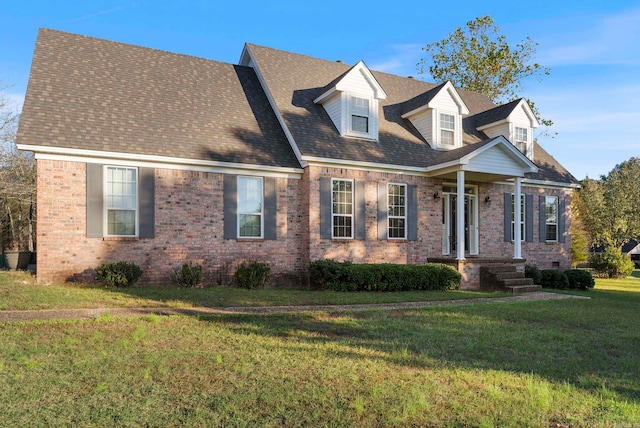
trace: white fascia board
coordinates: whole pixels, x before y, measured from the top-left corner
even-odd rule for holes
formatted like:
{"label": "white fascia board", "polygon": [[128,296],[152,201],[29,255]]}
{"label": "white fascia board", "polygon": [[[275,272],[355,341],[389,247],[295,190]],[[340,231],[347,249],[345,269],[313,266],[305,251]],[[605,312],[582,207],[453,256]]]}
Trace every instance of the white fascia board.
{"label": "white fascia board", "polygon": [[383,89],[373,75],[364,62],[361,60],[347,72],[339,82],[335,85],[335,89],[341,91],[347,91],[350,89],[345,87],[343,83],[349,75],[358,72],[363,72],[365,79],[371,86],[374,92],[374,98],[379,99],[386,99],[387,95]]}
{"label": "white fascia board", "polygon": [[508,118],[501,120],[484,125],[475,129],[479,130],[477,131],[482,131],[502,124],[507,123],[509,122]]}
{"label": "white fascia board", "polygon": [[530,124],[532,128],[537,128],[539,127],[539,123],[537,119],[528,104],[525,99],[522,99],[518,105],[517,108],[521,106],[524,110],[530,121]]}
{"label": "white fascia board", "polygon": [[370,171],[387,172],[396,174],[400,173],[410,175],[425,176],[428,168],[420,167],[413,167],[400,165],[384,164],[356,161],[349,161],[337,159],[305,156],[306,165],[311,166],[338,168],[346,168],[354,170],[363,170]]}
{"label": "white fascia board", "polygon": [[502,145],[512,156],[514,158],[524,164],[528,170],[524,172],[537,173],[539,169],[534,163],[521,152],[503,136],[495,137],[493,141],[485,145],[479,149],[468,154],[461,159],[467,159],[469,160],[485,151],[490,149],[498,145]]}
{"label": "white fascia board", "polygon": [[331,97],[337,92],[337,88],[333,87],[312,101],[316,104],[322,104],[324,100],[325,100]]}
{"label": "white fascia board", "polygon": [[91,163],[111,163],[115,162],[127,166],[139,166],[143,164],[159,168],[213,172],[227,172],[240,170],[278,176],[300,176],[304,170],[300,168],[290,168],[227,162],[211,161],[137,154],[61,148],[57,147],[38,146],[19,144],[18,149],[34,152],[36,159],[54,160]]}
{"label": "white fascia board", "polygon": [[248,56],[253,64],[253,68],[260,83],[262,88],[265,93],[273,111],[284,133],[299,163],[300,163],[303,168],[306,165],[302,159],[302,155],[278,108],[272,95],[260,71],[259,66],[252,54],[250,48],[246,45],[246,52]]}
{"label": "white fascia board", "polygon": [[401,114],[401,118],[406,119],[410,118],[410,117],[418,114],[428,109],[432,108],[428,104],[419,107],[402,115]]}
{"label": "white fascia board", "polygon": [[[558,182],[546,180],[539,180],[523,178],[522,185],[526,185],[530,187],[545,188],[557,188],[576,189],[580,189],[582,186],[576,183],[568,183]],[[513,185],[513,180],[508,180],[503,182],[496,182],[496,184]]]}
{"label": "white fascia board", "polygon": [[440,92],[445,89],[455,101],[459,108],[459,113],[463,115],[469,114],[468,108],[464,102],[451,82],[452,81],[447,81]]}

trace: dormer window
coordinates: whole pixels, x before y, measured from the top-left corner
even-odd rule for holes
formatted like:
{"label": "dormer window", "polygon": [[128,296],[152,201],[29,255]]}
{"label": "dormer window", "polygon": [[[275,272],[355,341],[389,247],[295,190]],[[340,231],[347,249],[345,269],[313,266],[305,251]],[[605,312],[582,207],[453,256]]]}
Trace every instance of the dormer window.
{"label": "dormer window", "polygon": [[343,74],[339,79],[326,88],[324,92],[314,100],[314,103],[322,105],[341,136],[355,137],[372,140],[378,140],[378,102],[386,98],[386,94],[366,65],[361,61]]}
{"label": "dormer window", "polygon": [[441,135],[440,144],[442,145],[451,146],[455,145],[455,115],[442,113],[440,115],[440,137]]}
{"label": "dormer window", "polygon": [[527,128],[515,127],[515,145],[523,154],[527,155],[528,143],[528,132]]}
{"label": "dormer window", "polygon": [[350,99],[351,131],[355,133],[369,134],[369,99],[357,97],[352,95]]}

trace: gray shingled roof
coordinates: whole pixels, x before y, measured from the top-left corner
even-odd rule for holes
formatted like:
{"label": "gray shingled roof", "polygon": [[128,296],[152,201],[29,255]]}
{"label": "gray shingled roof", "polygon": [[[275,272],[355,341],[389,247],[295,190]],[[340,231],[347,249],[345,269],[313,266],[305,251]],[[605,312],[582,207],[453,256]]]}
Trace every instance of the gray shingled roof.
{"label": "gray shingled roof", "polygon": [[[379,101],[379,141],[341,137],[323,107],[312,102],[315,98],[325,92],[327,87],[352,67],[344,64],[251,44],[247,44],[256,64],[303,156],[307,156],[415,167],[429,166],[449,161],[463,156],[489,142],[487,136],[476,129],[478,119],[495,118],[510,114],[519,100],[497,107],[485,95],[456,88],[470,114],[463,117],[463,148],[451,151],[433,150],[410,122],[400,116],[436,94],[440,85],[371,70],[373,75],[387,94],[387,99]],[[544,180],[575,183],[575,179],[554,159],[543,150],[536,149],[535,163],[540,167],[540,172],[526,177]]]}
{"label": "gray shingled roof", "polygon": [[41,29],[38,36],[18,136],[18,143],[72,149],[81,149],[285,167],[299,167],[297,160],[264,94],[253,69],[209,60],[46,29]]}
{"label": "gray shingled roof", "polygon": [[405,102],[401,113],[403,115],[412,111],[420,107],[427,105],[440,91],[446,84],[446,82],[435,87],[430,89],[423,93]]}

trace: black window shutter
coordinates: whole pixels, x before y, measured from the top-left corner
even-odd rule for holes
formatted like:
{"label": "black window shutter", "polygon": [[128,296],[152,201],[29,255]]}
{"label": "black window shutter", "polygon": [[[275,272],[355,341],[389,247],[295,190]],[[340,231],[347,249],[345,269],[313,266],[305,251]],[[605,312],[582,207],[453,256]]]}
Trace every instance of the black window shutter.
{"label": "black window shutter", "polygon": [[566,206],[566,200],[560,196],[558,199],[558,242],[563,243],[565,242],[565,236]]}
{"label": "black window shutter", "polygon": [[86,164],[87,180],[86,186],[87,190],[87,202],[86,213],[87,235],[88,238],[101,238],[103,235],[103,218],[104,214],[103,209],[103,165],[99,164]]}
{"label": "black window shutter", "polygon": [[511,230],[511,219],[512,201],[512,197],[511,193],[504,193],[504,242],[508,242],[512,241]]}
{"label": "black window shutter", "polygon": [[224,191],[223,200],[224,222],[224,239],[233,239],[237,238],[237,175],[226,174],[224,177]]}
{"label": "black window shutter", "polygon": [[525,211],[526,209],[525,227],[526,235],[525,240],[528,242],[534,242],[533,222],[534,212],[533,199],[533,195],[529,194],[525,194]]}
{"label": "black window shutter", "polygon": [[332,208],[331,206],[332,202],[332,198],[331,177],[320,177],[320,237],[323,239],[331,239],[332,235],[332,220],[331,216]]}
{"label": "black window shutter", "polygon": [[539,196],[539,231],[540,237],[539,235],[540,242],[546,242],[546,196]]}
{"label": "black window shutter", "polygon": [[410,241],[415,241],[418,239],[417,216],[417,185],[407,185],[407,223],[406,227],[408,228],[407,233],[407,239]]}
{"label": "black window shutter", "polygon": [[355,180],[355,193],[354,197],[355,203],[355,239],[362,240],[366,240],[366,214],[365,191],[365,182],[362,180]]}
{"label": "black window shutter", "polygon": [[155,168],[141,168],[138,169],[139,189],[139,238],[154,238],[155,234]]}
{"label": "black window shutter", "polygon": [[378,214],[377,218],[378,230],[378,240],[388,240],[388,200],[387,189],[388,185],[387,183],[379,182],[378,185]]}
{"label": "black window shutter", "polygon": [[276,178],[264,178],[264,240],[277,240],[277,203]]}

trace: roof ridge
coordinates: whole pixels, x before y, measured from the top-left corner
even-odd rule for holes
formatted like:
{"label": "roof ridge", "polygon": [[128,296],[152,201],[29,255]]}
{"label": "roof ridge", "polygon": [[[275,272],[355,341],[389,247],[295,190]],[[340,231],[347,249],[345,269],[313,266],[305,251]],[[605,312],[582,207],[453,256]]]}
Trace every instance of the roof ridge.
{"label": "roof ridge", "polygon": [[227,65],[234,66],[247,67],[238,64],[207,58],[199,56],[176,52],[173,52],[168,50],[156,48],[125,42],[118,41],[94,36],[89,36],[65,31],[43,27],[40,27],[38,31],[38,35],[42,34],[46,32],[56,33],[80,39],[86,39],[104,43],[113,44],[134,48],[152,51],[169,55],[187,58]]}

